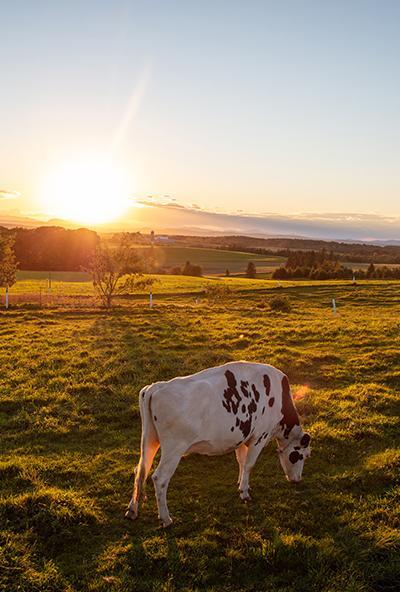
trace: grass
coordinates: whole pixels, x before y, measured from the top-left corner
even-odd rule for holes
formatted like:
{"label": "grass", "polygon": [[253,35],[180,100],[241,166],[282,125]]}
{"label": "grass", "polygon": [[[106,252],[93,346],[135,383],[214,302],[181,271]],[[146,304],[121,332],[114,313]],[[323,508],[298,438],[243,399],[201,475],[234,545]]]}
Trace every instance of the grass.
{"label": "grass", "polygon": [[[290,302],[290,312],[271,311],[269,303],[277,293],[275,282],[232,279],[233,294],[212,307],[202,300],[197,306],[188,292],[205,280],[167,278],[172,282],[190,281],[169,293],[165,288],[151,311],[138,300],[109,313],[97,308],[28,310],[23,307],[0,313],[0,451],[0,591],[79,592],[173,591],[178,590],[312,592],[382,592],[400,589],[399,486],[400,284],[395,282],[366,282],[354,287],[342,282],[285,284],[279,291]],[[304,425],[313,437],[313,455],[306,465],[303,484],[295,488],[285,481],[272,444],[262,453],[252,474],[253,502],[244,506],[236,491],[237,466],[233,455],[212,458],[193,456],[183,460],[171,482],[168,504],[175,521],[171,531],[158,528],[152,486],[139,520],[131,525],[123,519],[123,510],[130,497],[134,466],[139,456],[140,424],[137,400],[138,390],[145,384],[239,358],[271,363],[288,372]],[[331,298],[336,297],[339,314],[331,314]]]}
{"label": "grass", "polygon": [[221,274],[225,274],[227,267],[231,273],[244,273],[249,261],[253,261],[260,272],[278,267],[285,261],[285,258],[277,256],[268,256],[237,251],[231,251],[216,249],[200,248],[176,246],[154,246],[154,253],[159,265],[167,267],[182,266],[189,260],[193,264],[200,265],[206,275]]}

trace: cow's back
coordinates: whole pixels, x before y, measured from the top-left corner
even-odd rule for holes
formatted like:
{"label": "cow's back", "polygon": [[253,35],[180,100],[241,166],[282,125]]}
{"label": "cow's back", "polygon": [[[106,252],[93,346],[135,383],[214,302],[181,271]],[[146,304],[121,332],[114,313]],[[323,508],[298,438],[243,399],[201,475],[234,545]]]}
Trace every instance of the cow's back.
{"label": "cow's back", "polygon": [[151,397],[151,414],[161,443],[167,441],[187,442],[188,448],[200,452],[193,447],[198,441],[203,443],[201,450],[206,454],[221,454],[236,447],[262,432],[267,433],[279,422],[281,415],[281,384],[283,373],[270,365],[242,362],[234,362],[204,370],[195,374],[152,385],[148,393]]}

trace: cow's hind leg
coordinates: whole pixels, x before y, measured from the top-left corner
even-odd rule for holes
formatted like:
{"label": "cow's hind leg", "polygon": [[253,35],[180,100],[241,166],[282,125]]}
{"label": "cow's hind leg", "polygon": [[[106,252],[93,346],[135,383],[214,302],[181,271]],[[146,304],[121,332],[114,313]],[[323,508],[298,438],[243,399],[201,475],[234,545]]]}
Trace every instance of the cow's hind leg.
{"label": "cow's hind leg", "polygon": [[160,462],[157,468],[152,475],[156,496],[158,509],[158,515],[163,527],[169,526],[172,522],[167,505],[167,492],[169,483],[178,465],[185,450],[170,450],[162,448]]}
{"label": "cow's hind leg", "polygon": [[124,517],[134,520],[138,517],[139,504],[143,496],[144,492],[145,483],[149,473],[155,456],[159,448],[159,442],[153,438],[150,442],[148,438],[146,442],[142,442],[142,447],[140,460],[138,465],[135,470],[135,477],[133,494]]}
{"label": "cow's hind leg", "polygon": [[239,465],[239,474],[237,482],[239,486],[242,476],[243,470],[247,455],[248,449],[246,445],[242,443],[242,445],[235,449],[235,453],[237,461]]}

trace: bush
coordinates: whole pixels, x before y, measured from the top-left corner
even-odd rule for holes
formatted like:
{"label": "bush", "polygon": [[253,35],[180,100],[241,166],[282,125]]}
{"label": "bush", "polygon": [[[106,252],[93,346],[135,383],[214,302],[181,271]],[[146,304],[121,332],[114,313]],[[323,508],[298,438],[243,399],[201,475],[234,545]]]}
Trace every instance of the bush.
{"label": "bush", "polygon": [[231,294],[233,292],[229,286],[208,284],[205,288],[204,293],[209,302],[210,303],[214,303],[223,299]]}
{"label": "bush", "polygon": [[195,265],[190,263],[190,261],[187,261],[182,271],[182,275],[198,277],[200,277],[203,275],[201,266]]}
{"label": "bush", "polygon": [[286,297],[282,296],[278,295],[280,296],[275,296],[271,299],[269,303],[271,310],[280,312],[284,312],[287,313],[291,311],[291,306],[289,301]]}
{"label": "bush", "polygon": [[246,271],[246,277],[252,279],[254,279],[256,276],[256,267],[254,263],[250,261],[247,266]]}

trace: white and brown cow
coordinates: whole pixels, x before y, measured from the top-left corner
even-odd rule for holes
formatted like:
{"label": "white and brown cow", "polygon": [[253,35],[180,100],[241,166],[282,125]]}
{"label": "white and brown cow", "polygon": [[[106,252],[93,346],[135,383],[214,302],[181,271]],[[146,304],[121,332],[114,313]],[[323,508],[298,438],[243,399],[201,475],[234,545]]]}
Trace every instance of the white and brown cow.
{"label": "white and brown cow", "polygon": [[287,376],[273,366],[246,362],[234,362],[208,369],[192,375],[155,383],[142,389],[139,396],[142,424],[141,455],[135,476],[134,492],[126,514],[127,518],[133,519],[137,518],[139,502],[156,453],[161,445],[161,459],[152,476],[156,494],[159,516],[164,527],[172,523],[166,500],[168,485],[182,457],[189,454],[221,455],[235,450],[239,468],[239,489],[241,500],[249,500],[249,475],[262,449],[273,438],[277,438],[279,458],[287,479],[293,482],[300,482],[305,458],[310,455],[310,436],[302,431],[293,401]]}

